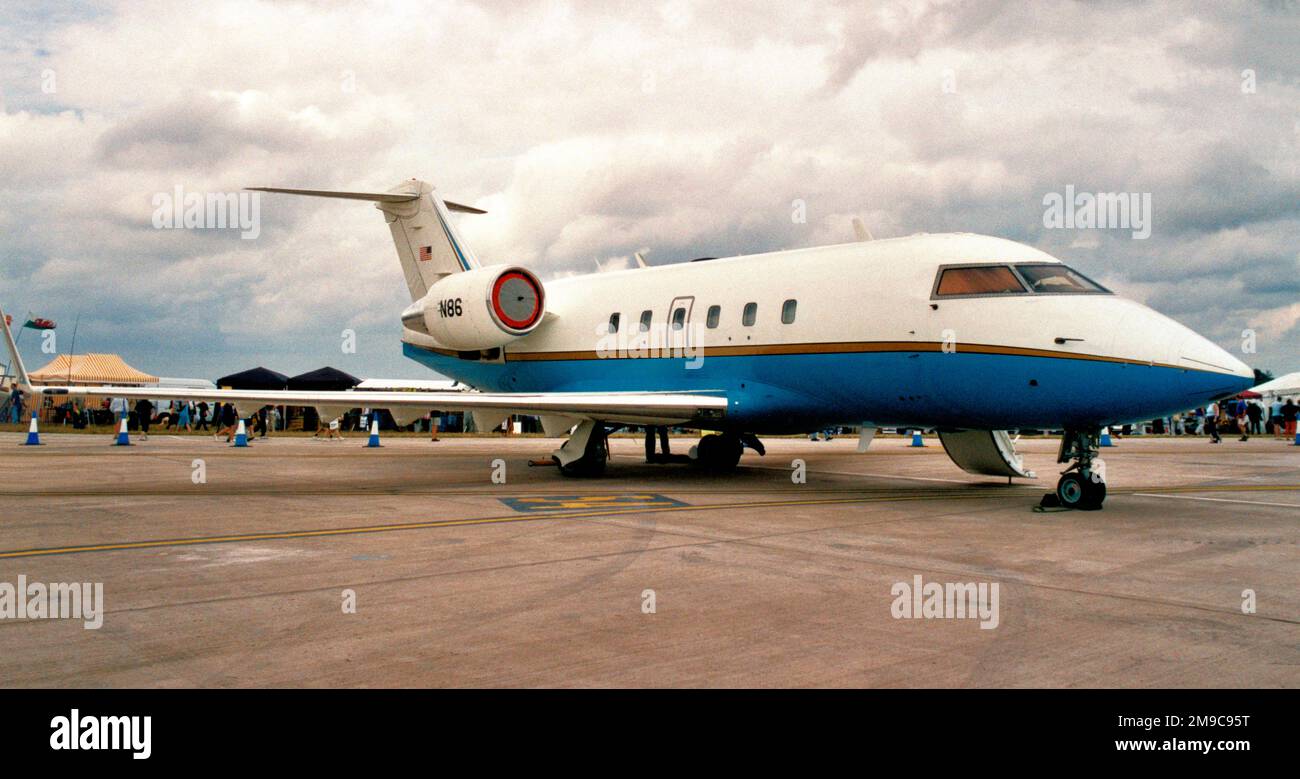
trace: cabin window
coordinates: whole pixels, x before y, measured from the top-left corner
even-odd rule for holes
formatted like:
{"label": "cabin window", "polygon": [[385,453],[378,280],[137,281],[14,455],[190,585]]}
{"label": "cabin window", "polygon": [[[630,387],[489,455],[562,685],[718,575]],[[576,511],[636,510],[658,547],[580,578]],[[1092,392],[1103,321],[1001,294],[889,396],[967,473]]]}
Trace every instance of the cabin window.
{"label": "cabin window", "polygon": [[675,309],[672,316],[672,329],[675,331],[683,330],[686,317],[686,308],[680,307]]}
{"label": "cabin window", "polygon": [[651,310],[646,310],[641,313],[639,324],[639,332],[647,332],[650,330],[653,314]]}
{"label": "cabin window", "polygon": [[706,327],[712,329],[717,328],[720,320],[720,312],[721,310],[719,305],[713,305],[708,308],[706,320]]}
{"label": "cabin window", "polygon": [[935,295],[942,296],[1014,294],[1026,292],[1024,285],[1008,266],[988,266],[986,267],[956,267],[941,269]]}
{"label": "cabin window", "polygon": [[783,324],[791,324],[795,321],[797,305],[797,300],[793,299],[789,299],[784,302],[782,308],[781,320]]}
{"label": "cabin window", "polygon": [[1104,293],[1109,291],[1065,265],[1054,263],[1050,264],[1016,265],[1016,270],[1029,285],[1032,291],[1038,293]]}
{"label": "cabin window", "polygon": [[753,326],[756,320],[757,304],[756,302],[748,302],[743,309],[742,324],[747,327]]}
{"label": "cabin window", "polygon": [[618,332],[620,323],[620,313],[612,313],[609,319],[608,326],[608,333],[613,334]]}

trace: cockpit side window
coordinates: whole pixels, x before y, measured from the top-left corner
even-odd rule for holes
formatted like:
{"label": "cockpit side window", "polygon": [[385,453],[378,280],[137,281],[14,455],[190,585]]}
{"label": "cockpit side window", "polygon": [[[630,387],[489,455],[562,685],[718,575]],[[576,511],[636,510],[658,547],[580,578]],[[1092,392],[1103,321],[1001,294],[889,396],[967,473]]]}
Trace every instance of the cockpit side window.
{"label": "cockpit side window", "polygon": [[934,294],[939,297],[952,296],[1017,294],[1022,294],[1028,291],[1008,265],[953,267],[941,269]]}
{"label": "cockpit side window", "polygon": [[1018,273],[1035,293],[1106,293],[1110,291],[1063,264],[1023,264],[1014,266]]}

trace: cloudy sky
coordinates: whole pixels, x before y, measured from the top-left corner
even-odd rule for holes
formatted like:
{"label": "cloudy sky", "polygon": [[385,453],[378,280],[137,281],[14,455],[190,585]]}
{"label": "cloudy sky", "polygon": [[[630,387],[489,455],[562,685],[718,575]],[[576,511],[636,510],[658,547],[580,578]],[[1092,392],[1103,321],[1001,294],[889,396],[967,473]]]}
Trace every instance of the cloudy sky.
{"label": "cloudy sky", "polygon": [[[861,216],[877,237],[957,230],[1001,235],[1039,247],[1240,353],[1243,329],[1255,331],[1258,352],[1242,359],[1279,374],[1300,369],[1300,9],[1296,2],[1227,3],[765,2],[307,2],[102,0],[3,4],[0,18],[0,306],[58,320],[59,349],[67,351],[79,316],[76,351],[114,351],[156,375],[213,377],[259,363],[290,374],[329,363],[361,376],[429,377],[400,354],[398,313],[409,299],[381,216],[366,204],[265,196],[258,238],[242,240],[237,230],[155,230],[154,199],[159,192],[232,192],[249,185],[385,189],[412,175],[432,181],[445,197],[486,207],[490,215],[458,219],[482,260],[523,263],[548,277],[622,267],[637,249],[653,263],[850,241],[852,216]],[[1154,215],[1150,238],[1136,241],[1129,231],[1044,229],[1043,197],[1071,185],[1078,191],[1151,193]],[[29,330],[23,347],[29,366],[46,362]],[[339,348],[345,327],[358,333],[355,355]],[[790,219],[794,200],[806,202],[807,223]]]}

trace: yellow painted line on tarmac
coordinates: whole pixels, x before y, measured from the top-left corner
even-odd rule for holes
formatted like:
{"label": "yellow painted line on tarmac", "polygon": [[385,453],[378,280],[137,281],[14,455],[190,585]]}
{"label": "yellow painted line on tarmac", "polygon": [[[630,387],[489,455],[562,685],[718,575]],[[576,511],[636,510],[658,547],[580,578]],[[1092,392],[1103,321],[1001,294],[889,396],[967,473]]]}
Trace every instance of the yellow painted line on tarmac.
{"label": "yellow painted line on tarmac", "polygon": [[0,552],[0,559],[23,558],[81,553],[258,541],[341,536],[449,527],[566,519],[599,518],[630,514],[714,510],[757,509],[811,505],[853,504],[944,499],[987,499],[1004,497],[996,493],[937,494],[852,498],[836,498],[685,505],[629,509],[517,514],[471,519],[389,524],[329,529],[291,531],[124,542],[8,551]]}
{"label": "yellow painted line on tarmac", "polygon": [[[287,531],[136,541],[5,551],[0,551],[0,559],[26,558],[67,554],[260,541],[343,536],[450,527],[570,519],[600,518],[631,514],[774,508],[783,507],[945,500],[1000,499],[1024,494],[998,491],[976,492],[946,490],[911,494],[767,501],[748,501],[728,503],[638,507],[624,507],[577,511],[557,511],[533,514],[516,514],[470,519],[386,524],[327,529]],[[1300,491],[1300,485],[1220,485],[1170,488],[1155,488],[1161,492],[1231,492]],[[1145,493],[1153,488],[1127,488],[1113,493],[1132,494]]]}

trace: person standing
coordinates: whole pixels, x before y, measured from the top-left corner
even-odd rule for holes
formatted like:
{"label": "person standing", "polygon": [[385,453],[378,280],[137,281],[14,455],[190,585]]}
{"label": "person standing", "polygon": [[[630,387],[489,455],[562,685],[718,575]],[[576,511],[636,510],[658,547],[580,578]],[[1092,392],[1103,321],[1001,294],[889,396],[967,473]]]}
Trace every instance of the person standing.
{"label": "person standing", "polygon": [[140,440],[147,440],[150,425],[152,420],[153,412],[153,405],[151,401],[142,397],[136,402],[135,407],[138,423],[141,433]]}
{"label": "person standing", "polygon": [[1274,397],[1273,401],[1270,407],[1270,419],[1273,429],[1273,434],[1275,438],[1282,438],[1284,435],[1284,422],[1282,409],[1284,405],[1283,399],[1280,395]]}
{"label": "person standing", "polygon": [[208,408],[206,401],[201,401],[196,405],[195,426],[195,431],[201,430],[204,431],[208,430],[208,422],[207,418]]}
{"label": "person standing", "polygon": [[184,429],[187,433],[192,429],[191,420],[191,404],[187,401],[181,401],[177,421],[177,431]]}
{"label": "person standing", "polygon": [[109,404],[109,408],[114,418],[114,424],[120,423],[120,420],[127,418],[130,410],[127,399],[123,397],[113,397]]}
{"label": "person standing", "polygon": [[11,420],[12,423],[17,424],[21,421],[23,408],[23,398],[22,391],[15,385],[9,397]]}
{"label": "person standing", "polygon": [[1205,417],[1205,425],[1206,431],[1211,438],[1210,443],[1214,444],[1221,443],[1221,438],[1218,431],[1218,417],[1219,409],[1218,404],[1213,403],[1206,408]]}
{"label": "person standing", "polygon": [[1294,399],[1288,399],[1284,404],[1282,408],[1282,417],[1285,437],[1294,438],[1296,434],[1297,426],[1297,414],[1300,413],[1300,406],[1297,406]]}
{"label": "person standing", "polygon": [[236,431],[237,419],[235,408],[233,404],[229,403],[221,405],[221,415],[220,419],[221,429],[217,431],[216,436],[219,439],[224,433],[227,443],[232,441]]}
{"label": "person standing", "polygon": [[1263,409],[1258,402],[1252,401],[1247,405],[1248,428],[1250,433],[1257,435],[1262,434],[1262,425]]}

